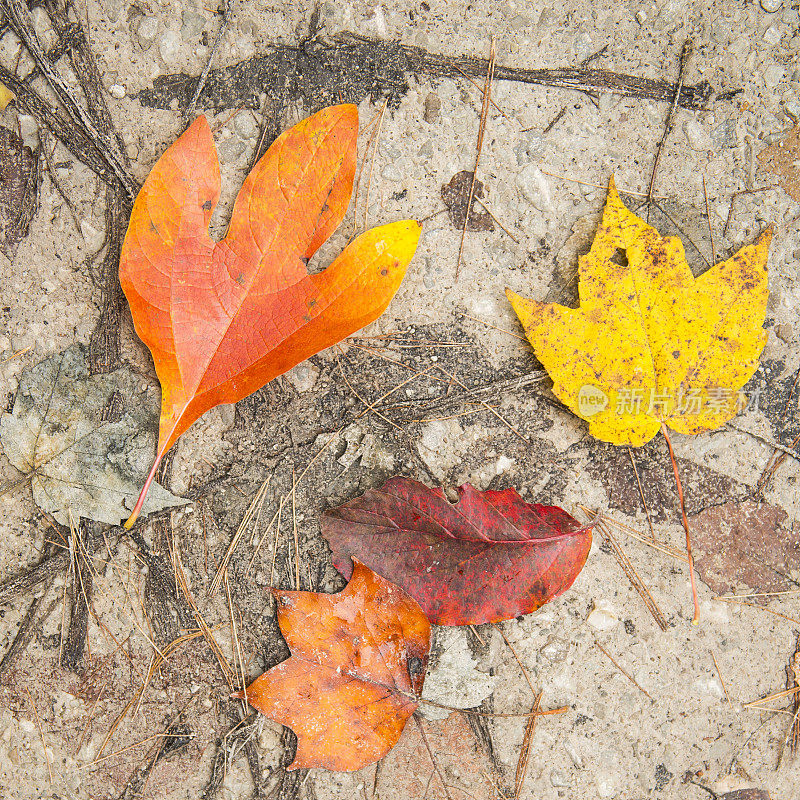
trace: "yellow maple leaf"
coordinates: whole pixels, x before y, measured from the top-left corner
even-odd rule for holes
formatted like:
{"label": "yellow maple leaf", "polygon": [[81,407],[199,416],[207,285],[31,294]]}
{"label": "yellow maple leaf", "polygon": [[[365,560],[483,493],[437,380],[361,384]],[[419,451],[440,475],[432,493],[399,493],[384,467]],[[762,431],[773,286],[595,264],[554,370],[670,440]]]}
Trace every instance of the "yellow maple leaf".
{"label": "yellow maple leaf", "polygon": [[555,395],[576,414],[587,421],[593,436],[614,444],[643,445],[655,436],[663,422],[678,433],[695,434],[721,426],[740,410],[740,390],[755,371],[766,340],[763,326],[768,296],[767,261],[772,231],[767,229],[757,240],[695,279],[687,263],[681,241],[675,237],[664,237],[624,206],[611,179],[601,223],[589,253],[579,259],[579,309],[525,299],[510,290],[506,291],[538,358],[553,379]]}
{"label": "yellow maple leaf", "polygon": [[16,99],[16,95],[2,83],[0,83],[0,111],[4,111],[5,109],[11,101]]}

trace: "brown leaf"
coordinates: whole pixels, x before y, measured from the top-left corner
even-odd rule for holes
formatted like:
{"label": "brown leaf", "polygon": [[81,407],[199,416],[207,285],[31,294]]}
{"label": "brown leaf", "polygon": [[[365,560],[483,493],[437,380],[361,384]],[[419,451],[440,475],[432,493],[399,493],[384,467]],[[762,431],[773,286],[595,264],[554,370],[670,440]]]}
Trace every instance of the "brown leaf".
{"label": "brown leaf", "polygon": [[[453,714],[446,719],[433,723],[425,721],[421,723],[430,753],[418,726],[411,725],[396,747],[381,761],[378,774],[375,798],[394,797],[406,800],[444,799],[449,795],[452,800],[471,797],[483,800],[495,800],[499,795],[490,778],[496,771],[494,764],[480,745],[463,715]],[[431,752],[436,760],[435,767],[431,760]],[[447,791],[442,784],[442,779],[447,783]]]}
{"label": "brown leaf", "polygon": [[783,139],[772,144],[760,152],[757,157],[764,170],[773,174],[777,177],[779,183],[786,193],[796,201],[800,201],[800,125],[796,125]]}
{"label": "brown leaf", "polygon": [[[447,208],[451,220],[456,230],[463,230],[471,186],[474,173],[466,170],[455,174],[448,184],[443,185],[441,191],[441,197]],[[485,210],[480,208],[476,199],[484,198],[484,184],[479,179],[475,179],[473,195],[473,206],[470,212],[466,230],[477,231],[494,231],[495,227],[491,215]]]}
{"label": "brown leaf", "polygon": [[800,532],[794,532],[786,525],[787,515],[782,509],[770,505],[747,501],[727,503],[708,509],[690,519],[695,555],[695,565],[703,581],[717,594],[727,594],[743,583],[755,592],[774,592],[793,587],[785,576],[792,570],[800,568]]}

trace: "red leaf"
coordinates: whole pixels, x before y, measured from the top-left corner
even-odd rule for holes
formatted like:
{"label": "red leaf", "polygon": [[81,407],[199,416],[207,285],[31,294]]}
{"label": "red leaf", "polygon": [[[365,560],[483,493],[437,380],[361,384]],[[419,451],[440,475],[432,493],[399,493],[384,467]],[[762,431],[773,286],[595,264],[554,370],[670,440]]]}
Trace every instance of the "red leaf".
{"label": "red leaf", "polygon": [[531,612],[570,587],[585,563],[592,542],[591,531],[558,507],[525,503],[514,489],[481,492],[467,483],[459,488],[459,502],[450,504],[440,489],[431,489],[414,480],[395,477],[381,487],[322,515],[322,532],[332,548],[334,565],[346,578],[352,573],[351,556],[406,590],[418,601],[432,623],[447,625],[477,624],[500,621]]}

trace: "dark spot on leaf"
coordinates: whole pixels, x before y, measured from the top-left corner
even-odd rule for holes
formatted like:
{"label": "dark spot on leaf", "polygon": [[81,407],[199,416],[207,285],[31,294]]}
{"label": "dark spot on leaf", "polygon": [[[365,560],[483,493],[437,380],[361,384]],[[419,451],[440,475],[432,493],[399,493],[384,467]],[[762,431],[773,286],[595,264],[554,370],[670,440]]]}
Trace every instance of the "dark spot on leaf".
{"label": "dark spot on leaf", "polygon": [[202,208],[205,210],[211,210],[213,205],[211,199],[208,199],[203,203]]}
{"label": "dark spot on leaf", "polygon": [[385,277],[386,276],[388,275],[388,270],[387,268],[383,268],[380,272],[380,275]]}

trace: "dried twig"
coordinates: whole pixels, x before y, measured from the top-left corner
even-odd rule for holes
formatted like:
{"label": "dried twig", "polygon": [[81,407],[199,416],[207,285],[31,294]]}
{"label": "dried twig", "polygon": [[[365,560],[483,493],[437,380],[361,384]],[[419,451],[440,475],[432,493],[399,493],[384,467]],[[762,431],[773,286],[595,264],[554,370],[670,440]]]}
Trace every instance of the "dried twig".
{"label": "dried twig", "polygon": [[466,211],[461,236],[455,273],[456,280],[458,278],[466,233],[475,195],[475,185],[482,149],[491,96],[491,86],[494,74],[495,60],[496,55],[494,38],[491,39],[490,54],[485,80],[475,160],[469,192],[466,205]]}
{"label": "dried twig", "polygon": [[649,222],[649,209],[653,199],[653,192],[659,163],[663,147],[673,127],[675,111],[679,103],[684,80],[684,73],[693,49],[693,43],[691,39],[687,39],[683,46],[680,57],[678,79],[672,103],[666,119],[663,133],[656,152],[647,194],[648,216]]}
{"label": "dried twig", "polygon": [[[527,721],[516,769],[515,774],[514,791],[513,800],[519,800],[527,772],[531,742],[535,729],[537,718],[535,713]],[[539,712],[543,692],[540,690],[536,695],[532,708],[532,712]]]}
{"label": "dried twig", "polygon": [[699,602],[696,585],[692,552],[691,537],[680,476],[672,445],[666,425],[662,422],[661,426],[662,434],[666,440],[673,469],[680,507],[682,523],[684,528],[686,540],[686,548],[694,611],[692,622],[693,626],[699,624],[700,615]]}
{"label": "dried twig", "polygon": [[630,682],[653,702],[655,702],[654,698],[609,654],[595,638],[594,644]]}
{"label": "dried twig", "polygon": [[666,631],[668,626],[663,614],[645,585],[628,558],[607,527],[604,520],[598,518],[594,529],[599,531],[607,543],[611,546],[612,552],[626,576],[642,599],[659,627],[662,631]]}
{"label": "dried twig", "polygon": [[194,110],[201,93],[206,84],[213,60],[221,43],[228,26],[230,19],[232,7],[232,0],[223,0],[222,13],[222,19],[207,60],[199,78],[196,86],[185,112],[186,117],[190,116]]}

